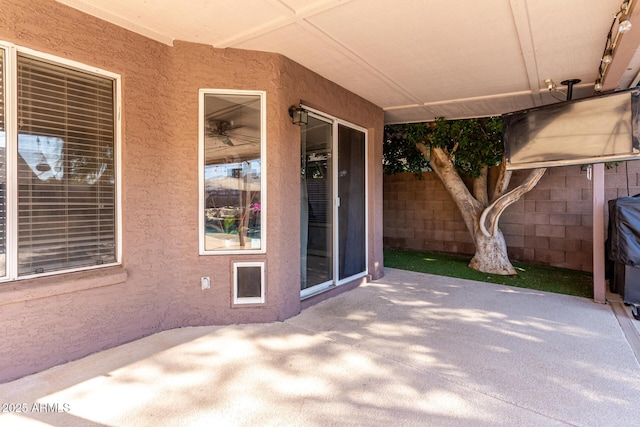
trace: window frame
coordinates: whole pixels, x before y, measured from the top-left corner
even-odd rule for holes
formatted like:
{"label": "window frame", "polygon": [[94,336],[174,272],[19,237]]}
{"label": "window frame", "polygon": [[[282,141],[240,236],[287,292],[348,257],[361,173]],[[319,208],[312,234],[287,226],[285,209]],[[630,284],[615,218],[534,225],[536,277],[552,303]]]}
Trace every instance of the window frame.
{"label": "window frame", "polygon": [[[6,182],[6,260],[5,275],[0,277],[0,284],[8,282],[60,275],[90,270],[102,269],[122,265],[122,143],[122,132],[121,113],[122,91],[121,75],[69,59],[45,53],[0,40],[0,50],[4,51],[5,132]],[[103,264],[77,267],[19,276],[18,229],[18,188],[19,184],[18,175],[18,95],[17,78],[18,54],[32,57],[39,60],[103,78],[112,79],[114,86],[113,92],[114,102],[114,174],[115,182],[114,195],[115,215],[114,219],[115,261]]]}
{"label": "window frame", "polygon": [[[266,97],[266,91],[258,90],[214,89],[200,88],[198,95],[198,186],[199,196],[198,223],[199,255],[240,255],[265,254],[267,249],[267,148],[266,135],[267,124]],[[209,94],[218,95],[251,95],[260,97],[260,185],[260,249],[207,250],[205,246],[205,206],[206,200],[205,191],[205,98]]]}

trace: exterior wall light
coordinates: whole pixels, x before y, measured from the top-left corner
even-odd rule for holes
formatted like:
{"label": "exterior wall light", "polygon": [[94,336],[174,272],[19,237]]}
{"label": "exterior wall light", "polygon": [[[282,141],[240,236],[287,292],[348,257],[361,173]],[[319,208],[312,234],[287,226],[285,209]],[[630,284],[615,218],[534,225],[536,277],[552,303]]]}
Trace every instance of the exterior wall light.
{"label": "exterior wall light", "polygon": [[292,123],[296,125],[302,126],[308,124],[308,111],[300,107],[291,106],[289,109],[289,114],[292,119]]}

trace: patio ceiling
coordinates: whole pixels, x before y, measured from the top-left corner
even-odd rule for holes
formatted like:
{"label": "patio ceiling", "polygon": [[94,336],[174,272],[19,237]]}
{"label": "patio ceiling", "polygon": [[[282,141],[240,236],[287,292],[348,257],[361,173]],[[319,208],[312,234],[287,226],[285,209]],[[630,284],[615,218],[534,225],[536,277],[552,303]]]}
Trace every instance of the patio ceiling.
{"label": "patio ceiling", "polygon": [[[248,49],[280,53],[383,108],[386,123],[426,121],[436,117],[459,118],[493,115],[556,102],[547,89],[544,79],[552,78],[561,90],[560,81],[577,78],[583,81],[574,88],[574,98],[591,96],[606,38],[615,13],[620,9],[620,0],[420,0],[63,0],[57,1],[167,44],[180,40],[208,44],[218,48]],[[605,82],[604,91],[635,85],[640,64],[635,52],[640,42],[640,7],[634,7],[631,18],[634,28],[622,37]]]}

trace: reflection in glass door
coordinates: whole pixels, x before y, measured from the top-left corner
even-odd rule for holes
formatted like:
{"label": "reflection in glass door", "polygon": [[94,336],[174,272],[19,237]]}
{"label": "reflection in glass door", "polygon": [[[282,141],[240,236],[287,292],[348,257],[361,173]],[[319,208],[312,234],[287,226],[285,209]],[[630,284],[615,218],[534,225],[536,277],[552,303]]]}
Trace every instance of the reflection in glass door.
{"label": "reflection in glass door", "polygon": [[308,125],[301,128],[301,279],[301,289],[304,290],[333,280],[333,215],[332,204],[333,196],[332,135],[332,124],[309,116]]}
{"label": "reflection in glass door", "polygon": [[364,131],[320,116],[310,115],[308,125],[301,128],[301,294],[303,298],[366,274],[366,135]]}

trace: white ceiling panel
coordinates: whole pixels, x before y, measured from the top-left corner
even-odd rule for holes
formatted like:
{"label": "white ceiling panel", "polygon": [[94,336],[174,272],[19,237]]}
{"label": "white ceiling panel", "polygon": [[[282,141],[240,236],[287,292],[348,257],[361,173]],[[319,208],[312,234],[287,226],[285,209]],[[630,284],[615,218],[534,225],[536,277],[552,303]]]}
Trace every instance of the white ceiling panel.
{"label": "white ceiling panel", "polygon": [[603,51],[607,34],[613,19],[613,15],[618,9],[621,1],[613,0],[592,1],[589,8],[583,8],[584,0],[565,0],[555,4],[552,10],[545,9],[544,2],[529,1],[527,5],[531,19],[531,32],[533,36],[540,75],[539,79],[542,86],[544,78],[552,78],[558,83],[563,80],[576,78],[592,82],[595,78],[594,74],[598,68]]}
{"label": "white ceiling panel", "polygon": [[[547,91],[544,80],[551,77],[562,90],[561,81],[574,78],[582,79],[582,84],[576,88],[574,97],[591,96],[609,27],[623,0],[405,0],[181,0],[57,0],[67,5],[168,44],[178,40],[209,44],[215,46],[278,52],[378,105],[385,110],[386,120],[391,123],[431,120],[437,116],[452,118],[492,115],[542,105],[564,99],[564,93]],[[608,73],[605,88],[626,87],[640,72],[639,36],[630,33],[624,36]],[[633,33],[640,33],[640,8],[634,4],[632,11]]]}
{"label": "white ceiling panel", "polygon": [[[392,80],[404,83],[404,88],[425,102],[472,97],[519,90],[527,83],[527,76],[520,55],[519,44],[507,0],[491,1],[462,0],[457,2],[455,12],[447,8],[434,8],[431,2],[399,2],[392,0],[377,1],[375,8],[366,8],[367,0],[358,0],[309,18],[311,23],[357,54]],[[382,32],[389,37],[379,37]],[[452,52],[465,53],[457,55]]]}
{"label": "white ceiling panel", "polygon": [[[386,103],[392,102],[396,105],[403,105],[414,102],[410,93],[402,91],[393,80],[387,79],[375,69],[359,58],[342,49],[336,47],[335,43],[321,32],[315,31],[311,28],[305,28],[304,22],[283,27],[262,36],[258,39],[253,39],[233,46],[244,49],[278,52],[342,86],[380,106]],[[310,50],[314,55],[309,55]]]}
{"label": "white ceiling panel", "polygon": [[57,0],[67,5],[80,8],[87,3],[96,9],[158,34],[162,34],[172,40],[182,40],[217,45],[228,39],[253,31],[269,22],[281,20],[293,15],[293,12],[278,2],[246,0],[222,1],[196,0],[179,1],[171,0],[109,0],[105,1]]}

